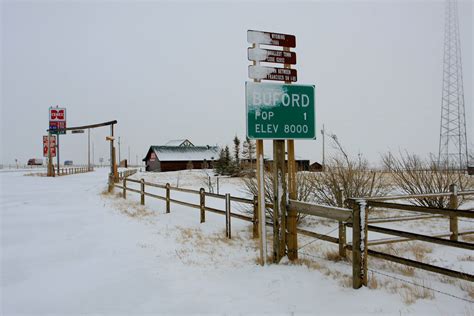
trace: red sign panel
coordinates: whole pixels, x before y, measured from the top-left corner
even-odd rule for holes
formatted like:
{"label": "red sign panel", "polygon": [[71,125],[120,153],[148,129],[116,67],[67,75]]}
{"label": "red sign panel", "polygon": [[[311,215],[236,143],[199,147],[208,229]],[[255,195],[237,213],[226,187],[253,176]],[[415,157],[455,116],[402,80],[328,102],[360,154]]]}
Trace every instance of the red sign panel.
{"label": "red sign panel", "polygon": [[49,120],[50,122],[57,121],[66,121],[66,109],[64,108],[50,108],[50,116]]}
{"label": "red sign panel", "polygon": [[[51,153],[51,157],[55,157],[56,155],[56,137],[57,136],[54,135],[50,136]],[[48,157],[48,136],[43,136],[43,155],[44,157]]]}
{"label": "red sign panel", "polygon": [[260,31],[248,30],[247,33],[247,41],[250,43],[270,45],[275,46],[292,47],[292,48],[296,47],[296,37],[293,35],[277,33],[264,32]]}
{"label": "red sign panel", "polygon": [[257,61],[273,63],[288,64],[296,64],[296,52],[290,52],[278,50],[265,49],[255,48],[248,48],[248,60],[253,61]]}

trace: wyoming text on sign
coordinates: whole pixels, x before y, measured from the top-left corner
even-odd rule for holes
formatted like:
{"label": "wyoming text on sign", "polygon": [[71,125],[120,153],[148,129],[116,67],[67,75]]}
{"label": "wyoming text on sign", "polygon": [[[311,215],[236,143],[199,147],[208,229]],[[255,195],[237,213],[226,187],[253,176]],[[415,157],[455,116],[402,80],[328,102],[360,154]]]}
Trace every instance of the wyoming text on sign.
{"label": "wyoming text on sign", "polygon": [[316,139],[315,110],[315,87],[312,85],[300,85],[278,84],[246,82],[246,100],[247,122],[247,136],[251,139]]}
{"label": "wyoming text on sign", "polygon": [[289,47],[293,48],[296,47],[296,37],[293,35],[277,33],[259,31],[251,30],[247,30],[247,42],[250,43],[261,44],[275,46]]}

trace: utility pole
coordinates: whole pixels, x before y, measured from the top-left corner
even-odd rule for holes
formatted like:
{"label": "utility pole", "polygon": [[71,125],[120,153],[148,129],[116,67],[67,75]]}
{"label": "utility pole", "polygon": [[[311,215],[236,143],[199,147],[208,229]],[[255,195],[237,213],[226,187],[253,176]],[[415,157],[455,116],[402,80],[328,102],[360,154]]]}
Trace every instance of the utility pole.
{"label": "utility pole", "polygon": [[92,163],[93,167],[95,166],[95,162],[94,149],[94,144],[92,141]]}
{"label": "utility pole", "polygon": [[88,171],[92,170],[91,169],[90,162],[91,162],[90,157],[90,127],[88,130]]}
{"label": "utility pole", "polygon": [[118,164],[120,167],[121,157],[121,146],[120,137],[119,135],[118,140],[119,153],[118,158],[119,158],[118,160]]}
{"label": "utility pole", "polygon": [[324,172],[325,170],[325,128],[323,123],[323,129],[321,130],[322,138],[322,168]]}

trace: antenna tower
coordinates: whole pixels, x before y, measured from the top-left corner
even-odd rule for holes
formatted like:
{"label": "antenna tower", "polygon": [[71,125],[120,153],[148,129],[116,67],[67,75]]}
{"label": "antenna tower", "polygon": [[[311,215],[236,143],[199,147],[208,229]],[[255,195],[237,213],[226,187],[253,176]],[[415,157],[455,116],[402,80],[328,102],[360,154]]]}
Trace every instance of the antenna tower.
{"label": "antenna tower", "polygon": [[461,168],[466,168],[468,156],[464,97],[462,67],[458,11],[456,0],[447,0],[445,7],[444,51],[443,66],[443,80],[442,89],[441,112],[440,134],[438,163],[440,166]]}

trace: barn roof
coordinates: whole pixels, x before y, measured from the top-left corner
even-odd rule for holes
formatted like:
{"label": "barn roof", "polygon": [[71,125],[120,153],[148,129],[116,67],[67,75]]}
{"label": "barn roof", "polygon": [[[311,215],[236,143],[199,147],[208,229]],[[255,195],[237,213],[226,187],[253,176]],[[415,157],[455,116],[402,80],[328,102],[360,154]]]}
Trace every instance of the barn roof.
{"label": "barn roof", "polygon": [[150,148],[155,152],[157,156],[160,161],[203,161],[205,160],[210,161],[219,159],[219,148],[216,146],[201,146],[187,147],[165,146],[151,146]]}
{"label": "barn roof", "polygon": [[166,143],[165,146],[195,146],[187,139],[178,139],[174,140],[171,140]]}

